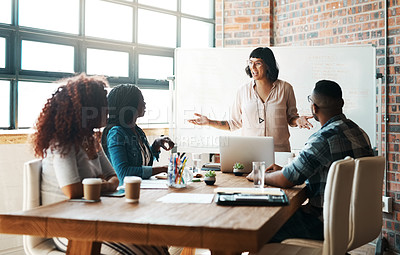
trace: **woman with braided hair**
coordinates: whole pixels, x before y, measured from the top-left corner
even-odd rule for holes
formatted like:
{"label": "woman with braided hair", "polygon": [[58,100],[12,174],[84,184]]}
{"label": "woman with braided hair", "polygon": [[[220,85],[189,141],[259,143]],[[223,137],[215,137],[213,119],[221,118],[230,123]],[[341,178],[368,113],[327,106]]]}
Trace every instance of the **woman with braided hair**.
{"label": "woman with braided hair", "polygon": [[[114,192],[119,184],[116,173],[105,155],[100,144],[101,135],[98,129],[105,126],[107,117],[107,92],[108,82],[104,77],[94,76],[90,77],[83,74],[60,81],[61,85],[53,95],[47,101],[35,125],[36,132],[32,136],[32,142],[35,155],[42,158],[42,175],[41,190],[42,204],[45,205],[69,198],[81,198],[83,194],[82,179],[87,178],[102,178],[102,192]],[[168,254],[168,247],[140,246],[128,244],[102,242],[101,254]],[[66,252],[67,240],[63,238],[53,238],[56,248]]]}
{"label": "woman with braided hair", "polygon": [[167,166],[153,166],[154,159],[158,161],[161,147],[167,151],[171,150],[175,144],[169,137],[163,136],[155,139],[151,146],[144,132],[137,124],[137,119],[144,116],[146,109],[146,104],[142,92],[136,85],[128,84],[120,84],[112,89],[108,95],[109,115],[107,121],[107,125],[103,131],[102,140],[102,145],[106,153],[118,176],[120,182],[122,184],[125,176],[138,176],[144,179],[148,179],[153,175],[167,171]]}

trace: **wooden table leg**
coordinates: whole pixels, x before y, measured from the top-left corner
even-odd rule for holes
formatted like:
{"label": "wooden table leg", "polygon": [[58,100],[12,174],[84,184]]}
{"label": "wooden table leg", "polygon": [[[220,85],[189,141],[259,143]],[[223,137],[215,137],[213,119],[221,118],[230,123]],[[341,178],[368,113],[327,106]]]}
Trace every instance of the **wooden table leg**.
{"label": "wooden table leg", "polygon": [[78,254],[82,255],[86,254],[89,255],[98,255],[100,254],[101,246],[101,242],[86,241],[74,240],[69,240],[66,254],[69,255],[74,255]]}
{"label": "wooden table leg", "polygon": [[196,248],[186,247],[185,246],[180,254],[181,255],[195,255]]}

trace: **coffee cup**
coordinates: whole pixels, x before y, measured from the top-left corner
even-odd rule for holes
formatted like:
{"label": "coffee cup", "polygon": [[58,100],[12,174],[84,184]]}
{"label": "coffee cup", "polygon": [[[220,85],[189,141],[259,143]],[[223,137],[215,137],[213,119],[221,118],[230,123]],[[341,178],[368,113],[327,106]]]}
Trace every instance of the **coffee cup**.
{"label": "coffee cup", "polygon": [[101,190],[101,186],[102,182],[101,178],[86,178],[82,180],[84,195],[84,199],[89,200],[93,200],[97,201],[100,200]]}
{"label": "coffee cup", "polygon": [[142,179],[140,177],[134,176],[127,176],[124,178],[125,190],[125,194],[126,202],[131,203],[136,203],[139,201],[140,193],[140,187]]}

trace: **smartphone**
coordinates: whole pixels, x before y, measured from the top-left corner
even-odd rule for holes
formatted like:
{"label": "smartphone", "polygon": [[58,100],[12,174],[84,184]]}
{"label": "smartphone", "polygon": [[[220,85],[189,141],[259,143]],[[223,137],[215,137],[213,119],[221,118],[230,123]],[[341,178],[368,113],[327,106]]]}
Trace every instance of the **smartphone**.
{"label": "smartphone", "polygon": [[125,191],[124,189],[120,189],[114,192],[106,193],[105,193],[100,196],[111,197],[123,197],[125,195]]}

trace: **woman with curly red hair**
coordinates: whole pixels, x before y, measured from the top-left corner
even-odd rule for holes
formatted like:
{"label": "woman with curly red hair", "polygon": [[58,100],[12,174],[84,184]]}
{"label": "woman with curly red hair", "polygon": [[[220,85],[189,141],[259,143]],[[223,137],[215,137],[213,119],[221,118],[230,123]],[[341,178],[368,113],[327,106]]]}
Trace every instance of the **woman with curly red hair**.
{"label": "woman with curly red hair", "polygon": [[61,81],[61,85],[45,105],[35,125],[36,131],[33,135],[32,139],[35,155],[43,158],[42,200],[44,204],[67,198],[80,198],[83,194],[83,187],[81,181],[85,178],[98,177],[103,179],[102,192],[115,191],[119,183],[114,170],[105,156],[99,142],[100,132],[93,131],[105,125],[107,110],[106,88],[108,84],[106,79],[101,77],[90,77],[83,74]]}
{"label": "woman with curly red hair", "polygon": [[[61,85],[45,105],[35,125],[36,131],[33,135],[32,139],[35,155],[42,158],[42,182],[41,186],[42,204],[47,204],[70,198],[81,198],[83,194],[82,179],[87,178],[102,178],[102,192],[110,192],[115,191],[119,183],[116,173],[104,153],[100,143],[101,134],[97,129],[105,126],[107,117],[107,93],[108,81],[103,77],[94,76],[90,77],[82,74],[61,81]],[[102,254],[168,254],[168,247],[162,247],[103,242],[101,249]],[[62,251],[66,251],[68,241],[64,238],[53,238],[56,247]]]}

